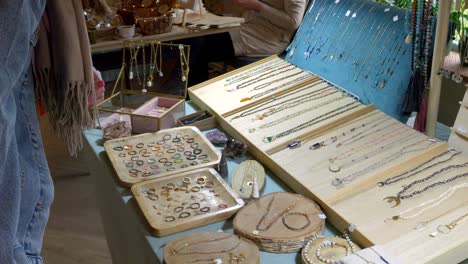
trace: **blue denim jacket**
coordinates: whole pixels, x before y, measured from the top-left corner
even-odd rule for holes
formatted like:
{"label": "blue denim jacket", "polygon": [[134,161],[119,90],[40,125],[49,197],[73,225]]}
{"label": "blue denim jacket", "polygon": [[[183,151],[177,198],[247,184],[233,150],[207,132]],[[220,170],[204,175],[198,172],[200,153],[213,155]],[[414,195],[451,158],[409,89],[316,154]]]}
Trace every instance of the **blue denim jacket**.
{"label": "blue denim jacket", "polygon": [[53,199],[53,185],[50,176],[41,140],[36,110],[31,66],[32,50],[34,34],[43,12],[46,0],[2,0],[0,4],[0,170],[0,263],[11,264],[36,264],[43,263],[40,254],[45,226],[48,219],[50,206]]}

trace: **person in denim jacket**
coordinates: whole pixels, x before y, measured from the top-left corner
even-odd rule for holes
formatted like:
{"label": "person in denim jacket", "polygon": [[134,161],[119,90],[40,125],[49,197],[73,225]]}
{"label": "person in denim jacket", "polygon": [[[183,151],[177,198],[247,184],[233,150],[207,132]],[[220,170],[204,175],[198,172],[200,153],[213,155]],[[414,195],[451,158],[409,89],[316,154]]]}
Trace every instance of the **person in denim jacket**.
{"label": "person in denim jacket", "polygon": [[[38,264],[43,263],[40,255],[45,227],[48,220],[50,207],[53,200],[54,191],[41,139],[36,108],[36,102],[34,88],[35,84],[32,63],[35,56],[34,50],[38,40],[37,30],[46,8],[46,0],[12,0],[0,2],[0,150],[0,264]],[[60,0],[49,0],[47,4],[54,1],[59,6]],[[82,11],[77,10],[78,13],[82,15]],[[63,14],[64,17],[70,14]]]}

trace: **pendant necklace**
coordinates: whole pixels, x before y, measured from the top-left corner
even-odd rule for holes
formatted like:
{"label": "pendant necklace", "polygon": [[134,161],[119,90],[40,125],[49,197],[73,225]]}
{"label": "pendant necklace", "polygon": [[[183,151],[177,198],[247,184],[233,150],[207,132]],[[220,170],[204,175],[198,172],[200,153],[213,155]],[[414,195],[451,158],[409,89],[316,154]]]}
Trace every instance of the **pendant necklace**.
{"label": "pendant necklace", "polygon": [[[410,170],[395,176],[389,178],[381,182],[378,182],[376,186],[381,187],[388,185],[410,178],[420,173],[436,166],[450,161],[456,156],[460,154],[461,154],[461,152],[449,150],[433,157],[429,160],[426,161],[422,163],[416,167]],[[429,164],[439,158],[450,153],[451,155],[447,159],[436,162],[420,170],[417,169],[419,169],[425,165]]]}
{"label": "pendant necklace", "polygon": [[336,178],[330,183],[334,186],[338,188],[343,186],[343,185],[351,182],[355,179],[369,172],[394,161],[406,154],[413,152],[420,151],[428,148],[436,142],[430,141],[427,146],[422,146],[415,149],[411,149],[423,143],[428,139],[424,139],[403,147],[397,152],[387,156],[384,158],[363,169],[348,175],[340,178]]}
{"label": "pendant necklace", "polygon": [[269,136],[264,137],[263,142],[268,143],[274,141],[279,138],[281,138],[309,127],[327,120],[361,106],[360,102],[355,101],[339,107],[331,111],[325,113],[308,121],[301,124],[297,126],[282,132],[275,135]]}
{"label": "pendant necklace", "polygon": [[[424,228],[430,223],[456,210],[464,207],[468,205],[468,201],[465,202],[461,204],[456,207],[446,211],[443,213],[428,220],[426,220],[418,222],[414,228],[414,230],[420,230]],[[455,188],[456,187],[452,187],[451,189]]]}
{"label": "pendant necklace", "polygon": [[450,233],[452,229],[459,225],[468,219],[468,213],[467,213],[448,224],[444,225],[440,225],[437,227],[437,231],[430,234],[430,237],[434,237],[438,234],[446,234]]}
{"label": "pendant necklace", "polygon": [[185,52],[184,46],[181,43],[179,46],[179,50],[181,69],[181,78],[182,82],[186,82],[188,78],[189,72],[189,63],[187,62],[187,58]]}
{"label": "pendant necklace", "polygon": [[406,186],[394,196],[390,196],[383,199],[393,206],[390,207],[395,207],[399,205],[402,200],[412,198],[426,191],[443,185],[448,184],[458,179],[463,178],[468,176],[468,173],[460,174],[448,179],[436,182],[426,186],[420,190],[414,191],[408,194],[404,194],[412,188],[412,187],[425,182],[441,174],[452,170],[464,168],[468,166],[468,161],[467,163],[451,165],[444,167],[428,176],[421,179],[416,180]]}
{"label": "pendant necklace", "polygon": [[[391,220],[395,221],[400,220],[409,220],[417,217],[426,211],[439,205],[444,201],[449,198],[459,189],[468,188],[468,183],[464,183],[452,187],[435,198],[429,200],[411,208],[405,210],[390,218],[385,219],[384,222],[388,222]],[[408,214],[417,210],[419,210],[412,214]],[[427,226],[428,221],[423,224]],[[419,229],[422,227],[418,227]],[[467,202],[463,203],[466,204]]]}
{"label": "pendant necklace", "polygon": [[[333,41],[331,42],[330,43],[326,52],[322,59],[323,61],[327,58],[329,53],[336,42],[337,37],[340,32],[341,32],[341,35],[338,41],[338,43],[340,43],[353,21],[356,17],[358,12],[363,8],[367,1],[363,1],[359,8],[354,12],[350,11],[358,4],[358,1],[354,1],[356,2],[351,6],[349,10],[347,10],[344,17],[339,26],[337,31],[335,32]],[[344,24],[344,23],[347,17],[348,19],[347,25],[343,31],[341,31],[341,28]],[[334,57],[334,52],[330,57],[331,61]]]}

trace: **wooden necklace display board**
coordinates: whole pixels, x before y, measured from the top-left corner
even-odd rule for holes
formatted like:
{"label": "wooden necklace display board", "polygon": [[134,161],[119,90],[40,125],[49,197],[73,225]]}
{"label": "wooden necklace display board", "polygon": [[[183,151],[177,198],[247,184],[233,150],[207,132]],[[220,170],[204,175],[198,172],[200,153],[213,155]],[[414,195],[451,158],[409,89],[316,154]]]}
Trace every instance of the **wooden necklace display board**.
{"label": "wooden necklace display board", "polygon": [[130,186],[136,183],[143,181],[167,176],[185,172],[196,169],[211,167],[215,168],[221,159],[221,154],[196,127],[182,127],[162,131],[124,138],[106,141],[104,145],[106,151],[121,183],[126,186]]}
{"label": "wooden necklace display board", "polygon": [[[344,105],[337,103],[343,100],[352,103],[353,97],[345,94],[343,99],[339,99],[336,89],[316,77],[295,84],[285,90],[275,92],[256,101],[244,105],[232,97],[225,95],[222,110],[219,106],[219,98],[209,93],[210,90],[223,90],[223,80],[235,80],[251,69],[278,58],[274,56],[189,89],[190,98],[198,107],[214,112],[220,126],[237,139],[247,144],[251,153],[261,162],[297,192],[311,198],[319,204],[332,224],[339,230],[354,226],[353,240],[366,247],[376,244],[380,244],[403,263],[414,263],[422,259],[430,263],[442,260],[463,260],[463,247],[468,246],[468,239],[454,232],[447,236],[439,236],[435,238],[410,230],[403,220],[391,224],[387,221],[399,212],[390,206],[400,202],[402,210],[420,205],[424,208],[429,205],[423,203],[447,192],[453,192],[443,200],[452,201],[454,205],[468,201],[460,187],[454,191],[455,186],[468,182],[466,177],[459,177],[444,183],[438,183],[445,177],[455,177],[456,172],[463,174],[466,168],[457,168],[443,177],[439,175],[423,181],[428,175],[423,173],[392,185],[379,188],[377,184],[406,168],[415,168],[423,161],[448,150],[448,145],[427,137],[370,106],[361,105],[353,109],[347,109],[336,119],[324,113],[339,109]],[[277,120],[278,116],[283,120],[267,131],[273,135],[282,133],[304,123],[311,125],[265,143],[266,133],[256,135],[258,126]],[[444,206],[437,204],[431,207],[432,214],[427,217],[432,218],[445,213]],[[241,233],[250,239],[256,239],[250,227]],[[432,221],[436,227],[449,220],[444,216]],[[466,231],[466,223],[456,223],[460,232]],[[459,216],[464,207],[453,210],[453,217]],[[326,117],[315,124],[313,119],[322,115]],[[411,186],[398,196],[404,184]],[[427,254],[425,246],[431,247],[431,254]],[[413,198],[402,198],[412,193]],[[415,184],[409,185],[416,180],[422,181]],[[440,169],[439,165],[434,165],[434,169]],[[250,79],[255,79],[255,73]],[[405,248],[404,254],[400,248]]]}
{"label": "wooden necklace display board", "polygon": [[131,188],[132,192],[136,199],[138,204],[150,225],[153,229],[153,233],[158,237],[164,236],[227,219],[234,215],[244,204],[243,200],[224,182],[215,169],[200,169],[197,170],[160,179],[156,179],[136,184]]}
{"label": "wooden necklace display board", "polygon": [[278,253],[298,252],[305,245],[306,241],[315,235],[322,233],[325,225],[324,215],[319,206],[309,199],[301,195],[288,193],[271,193],[251,202],[240,210],[234,219],[234,229],[236,233],[254,242],[263,251]]}
{"label": "wooden necklace display board", "polygon": [[164,259],[166,264],[197,263],[205,263],[220,264],[224,263],[235,264],[260,264],[260,259],[259,250],[257,246],[248,240],[233,234],[207,232],[203,233],[199,233],[182,236],[170,241],[164,248]]}

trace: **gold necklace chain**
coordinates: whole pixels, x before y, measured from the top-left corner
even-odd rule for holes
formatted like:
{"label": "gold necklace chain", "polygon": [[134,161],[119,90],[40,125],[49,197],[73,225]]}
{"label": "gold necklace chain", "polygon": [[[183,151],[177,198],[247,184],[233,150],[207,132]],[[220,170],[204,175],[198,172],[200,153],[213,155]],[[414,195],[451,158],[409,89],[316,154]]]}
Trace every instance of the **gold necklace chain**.
{"label": "gold necklace chain", "polygon": [[238,247],[238,246],[241,242],[241,238],[239,236],[239,243],[234,247],[228,250],[223,251],[207,252],[181,252],[181,250],[193,245],[197,245],[207,243],[213,242],[217,242],[225,240],[235,236],[236,235],[232,234],[219,238],[215,238],[199,241],[192,242],[190,243],[186,242],[180,247],[176,249],[171,249],[170,252],[171,255],[178,255],[199,254],[205,254],[224,253],[229,252],[233,250]]}
{"label": "gold necklace chain", "polygon": [[266,231],[284,215],[293,209],[296,205],[298,200],[297,199],[286,208],[279,213],[272,217],[268,224],[264,228],[260,228],[260,225],[262,225],[266,218],[269,214],[274,201],[276,198],[276,196],[273,196],[268,205],[265,213],[261,218],[259,221],[256,226],[256,231],[255,229],[254,234],[258,234],[258,231]]}

